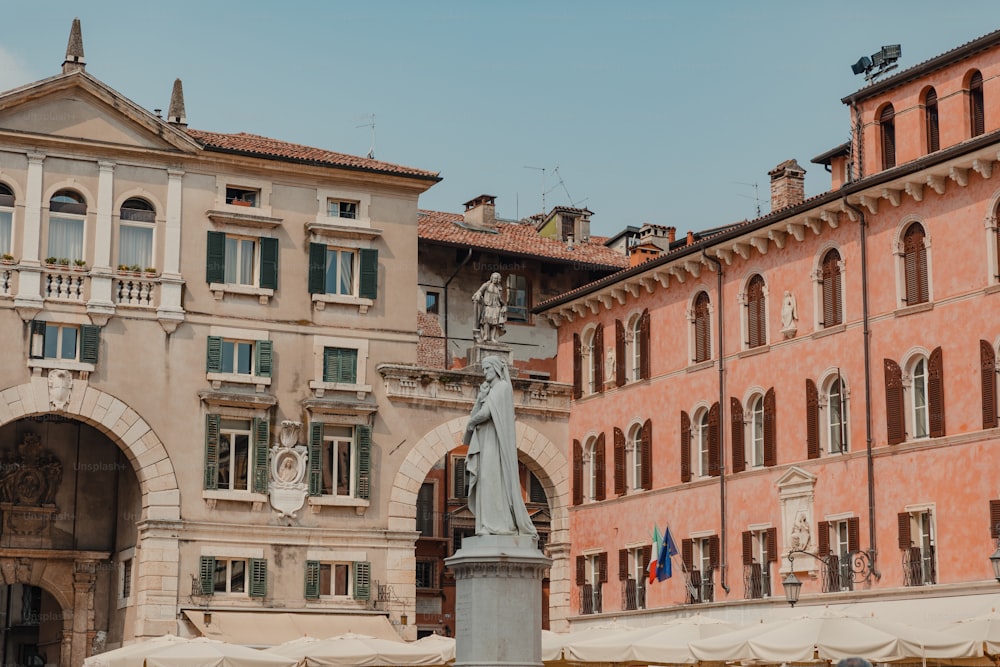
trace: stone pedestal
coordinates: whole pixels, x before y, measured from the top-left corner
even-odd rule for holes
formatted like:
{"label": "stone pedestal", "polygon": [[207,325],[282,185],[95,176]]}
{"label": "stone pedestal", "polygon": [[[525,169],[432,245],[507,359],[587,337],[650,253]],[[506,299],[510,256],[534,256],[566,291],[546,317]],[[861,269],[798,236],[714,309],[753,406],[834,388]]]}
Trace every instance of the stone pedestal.
{"label": "stone pedestal", "polygon": [[469,348],[467,356],[469,365],[478,370],[482,370],[482,362],[486,357],[495,356],[503,360],[513,375],[514,369],[513,364],[512,351],[510,347],[499,343],[478,342]]}
{"label": "stone pedestal", "polygon": [[464,538],[460,551],[444,561],[454,573],[456,581],[456,667],[541,667],[542,579],[552,561],[538,550],[534,537],[489,535]]}

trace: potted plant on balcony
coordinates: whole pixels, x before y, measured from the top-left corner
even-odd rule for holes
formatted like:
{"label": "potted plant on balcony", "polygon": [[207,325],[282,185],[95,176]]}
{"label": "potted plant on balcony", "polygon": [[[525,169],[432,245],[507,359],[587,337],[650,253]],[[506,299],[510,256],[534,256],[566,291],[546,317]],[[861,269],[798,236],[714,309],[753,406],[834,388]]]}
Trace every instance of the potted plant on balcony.
{"label": "potted plant on balcony", "polygon": [[70,264],[70,262],[69,258],[62,257],[64,258],[58,258],[57,263],[61,268],[68,268]]}
{"label": "potted plant on balcony", "polygon": [[44,260],[45,265],[54,266],[57,264],[58,260],[56,257],[52,256],[48,257]]}
{"label": "potted plant on balcony", "polygon": [[147,277],[155,277],[156,273],[156,268],[154,267],[145,267],[144,271]]}
{"label": "potted plant on balcony", "polygon": [[0,263],[5,264],[13,264],[15,263],[13,255],[9,253],[3,253],[0,257]]}
{"label": "potted plant on balcony", "polygon": [[81,259],[75,259],[74,262],[74,267],[76,271],[87,271],[87,264],[85,260]]}

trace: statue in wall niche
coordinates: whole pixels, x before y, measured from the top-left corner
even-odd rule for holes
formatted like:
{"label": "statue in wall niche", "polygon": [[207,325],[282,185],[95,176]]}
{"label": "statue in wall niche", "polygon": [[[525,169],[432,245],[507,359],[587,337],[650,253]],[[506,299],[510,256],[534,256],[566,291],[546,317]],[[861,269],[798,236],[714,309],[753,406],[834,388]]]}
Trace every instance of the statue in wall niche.
{"label": "statue in wall niche", "polygon": [[537,537],[537,532],[527,512],[521,492],[518,468],[513,395],[513,390],[506,361],[496,356],[488,356],[482,361],[485,377],[470,416],[463,441],[469,447],[466,460],[466,481],[468,492],[468,506],[475,516],[477,535],[522,535]]}
{"label": "statue in wall niche", "polygon": [[307,466],[307,452],[305,447],[297,444],[301,422],[286,420],[281,422],[278,443],[271,448],[269,499],[271,506],[281,517],[295,518],[297,512],[303,505],[309,490],[305,481]]}
{"label": "statue in wall niche", "polygon": [[616,359],[614,347],[609,346],[607,349],[605,368],[605,376],[609,381],[614,379],[616,375]]}
{"label": "statue in wall niche", "polygon": [[782,331],[786,337],[793,337],[796,331],[796,323],[798,319],[796,299],[792,291],[786,290],[783,297],[782,304],[781,313]]}
{"label": "statue in wall niche", "polygon": [[54,369],[49,371],[47,378],[49,394],[49,402],[52,409],[60,412],[65,410],[69,402],[71,396],[73,380],[72,374],[68,371],[63,369]]}
{"label": "statue in wall niche", "polygon": [[505,333],[505,326],[507,314],[507,308],[504,297],[504,292],[500,273],[494,272],[488,281],[482,284],[472,297],[476,310],[475,316],[478,333],[477,342],[497,343],[499,337]]}
{"label": "statue in wall niche", "polygon": [[811,541],[811,530],[809,524],[808,518],[804,512],[800,512],[797,516],[793,525],[791,533],[790,546],[791,550],[797,550],[808,551]]}

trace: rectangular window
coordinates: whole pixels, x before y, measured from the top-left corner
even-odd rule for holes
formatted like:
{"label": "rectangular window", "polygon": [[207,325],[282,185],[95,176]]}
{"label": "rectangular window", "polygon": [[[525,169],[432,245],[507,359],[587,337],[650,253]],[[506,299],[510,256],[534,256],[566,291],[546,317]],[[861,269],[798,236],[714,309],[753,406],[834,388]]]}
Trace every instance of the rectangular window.
{"label": "rectangular window", "polygon": [[452,493],[451,497],[455,499],[463,499],[468,497],[468,490],[466,484],[466,456],[453,456],[451,459],[453,472],[452,481]]}
{"label": "rectangular window", "polygon": [[260,203],[260,190],[228,186],[226,187],[225,200],[226,204],[251,207],[259,207]]}
{"label": "rectangular window", "polygon": [[[13,205],[13,196],[0,195],[0,254],[7,254],[11,252],[12,240],[12,230],[13,226],[12,222],[13,214],[13,210],[6,207]],[[9,199],[9,205],[5,200]]]}
{"label": "rectangular window", "polygon": [[353,463],[354,435],[353,428],[349,426],[340,426],[326,425],[324,429],[322,473],[322,493],[328,495],[353,496]]}
{"label": "rectangular window", "polygon": [[324,347],[323,364],[323,382],[332,383],[357,384],[357,369],[358,349],[351,348]]}
{"label": "rectangular window", "polygon": [[[153,268],[152,255],[153,234],[154,230],[152,226],[145,226],[125,224],[121,224],[119,228],[119,255],[118,262],[119,266],[137,267],[141,270],[148,268]],[[137,213],[146,213],[144,210]],[[123,212],[128,209],[122,209]]]}
{"label": "rectangular window", "polygon": [[329,217],[348,219],[357,219],[358,215],[358,202],[332,199],[327,199],[327,213]]}
{"label": "rectangular window", "polygon": [[355,252],[352,250],[332,248],[327,248],[325,270],[325,290],[326,294],[355,295]]}
{"label": "rectangular window", "polygon": [[243,559],[222,559],[216,558],[213,579],[213,593],[244,593],[248,590],[246,586],[247,570],[247,561]]}
{"label": "rectangular window", "polygon": [[47,257],[74,260],[83,259],[84,218],[74,218],[50,216],[48,228],[48,236]]}
{"label": "rectangular window", "polygon": [[429,314],[439,314],[439,301],[440,293],[428,291],[425,296],[425,312]]}
{"label": "rectangular window", "polygon": [[367,600],[370,596],[370,563],[366,561],[348,561],[344,562],[330,561],[307,560],[305,572],[305,599],[312,599],[338,597],[352,597],[358,600]]}
{"label": "rectangular window", "polygon": [[[249,378],[271,378],[273,350],[272,340],[258,340],[254,341],[225,338],[219,336],[209,336],[207,340],[207,372],[224,374]],[[229,378],[229,380],[238,382],[243,378]]]}
{"label": "rectangular window", "polygon": [[435,537],[435,484],[431,482],[424,482],[421,487],[417,497],[416,510],[416,528],[422,537]]}
{"label": "rectangular window", "polygon": [[320,596],[327,597],[341,597],[350,595],[350,578],[351,567],[349,563],[321,563],[319,567],[320,571]]}
{"label": "rectangular window", "polygon": [[133,558],[128,558],[121,561],[121,580],[120,584],[121,598],[126,599],[130,598],[131,592],[133,562]]}
{"label": "rectangular window", "polygon": [[224,490],[248,490],[248,482],[250,474],[250,455],[251,425],[249,420],[226,419],[222,418],[221,423],[218,454],[217,489]]}
{"label": "rectangular window", "polygon": [[507,278],[507,317],[508,321],[520,322],[527,322],[529,318],[530,297],[528,280],[524,275],[509,274]]}
{"label": "rectangular window", "polygon": [[252,370],[253,349],[254,343],[250,341],[237,341],[224,339],[222,342],[222,368],[221,372],[233,374],[252,375]]}
{"label": "rectangular window", "polygon": [[225,264],[224,283],[229,284],[246,285],[251,286],[255,284],[254,276],[256,252],[256,241],[251,238],[244,238],[227,236],[225,240]]}
{"label": "rectangular window", "polygon": [[436,578],[436,563],[433,561],[422,561],[418,560],[416,563],[416,589],[431,589],[438,588]]}
{"label": "rectangular window", "polygon": [[93,364],[97,364],[100,339],[100,328],[93,325],[72,326],[37,320],[33,320],[31,324],[30,358],[66,361],[77,361]]}
{"label": "rectangular window", "polygon": [[218,231],[208,231],[207,235],[206,248],[207,261],[206,266],[206,279],[208,283],[256,287],[264,289],[277,289],[279,249],[278,239],[269,237],[254,237],[233,235]]}

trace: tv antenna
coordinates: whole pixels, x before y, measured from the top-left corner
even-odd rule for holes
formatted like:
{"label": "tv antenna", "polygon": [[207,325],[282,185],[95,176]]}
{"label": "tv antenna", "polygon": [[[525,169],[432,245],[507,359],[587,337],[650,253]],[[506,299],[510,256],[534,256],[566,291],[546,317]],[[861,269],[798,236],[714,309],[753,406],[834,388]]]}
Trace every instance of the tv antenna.
{"label": "tv antenna", "polygon": [[541,197],[541,211],[544,216],[546,210],[545,202],[546,190],[546,167],[524,166],[524,168],[540,171],[542,180]]}
{"label": "tv antenna", "polygon": [[552,187],[548,192],[554,191],[557,187],[561,187],[571,207],[577,207],[577,203],[572,198],[559,171],[559,166],[557,165],[552,172],[558,177],[558,184]]}
{"label": "tv antenna", "polygon": [[759,197],[758,184],[755,182],[751,183],[743,182],[733,182],[740,185],[752,187],[754,192],[753,196],[741,194],[737,195],[745,198],[749,198],[755,200],[756,210],[756,216],[758,219],[761,215],[761,201]]}
{"label": "tv antenna", "polygon": [[368,122],[361,125],[357,125],[356,128],[368,127],[370,128],[371,142],[369,151],[367,155],[368,159],[373,159],[375,155],[376,132],[375,131],[375,114],[373,113],[363,117],[369,119]]}

